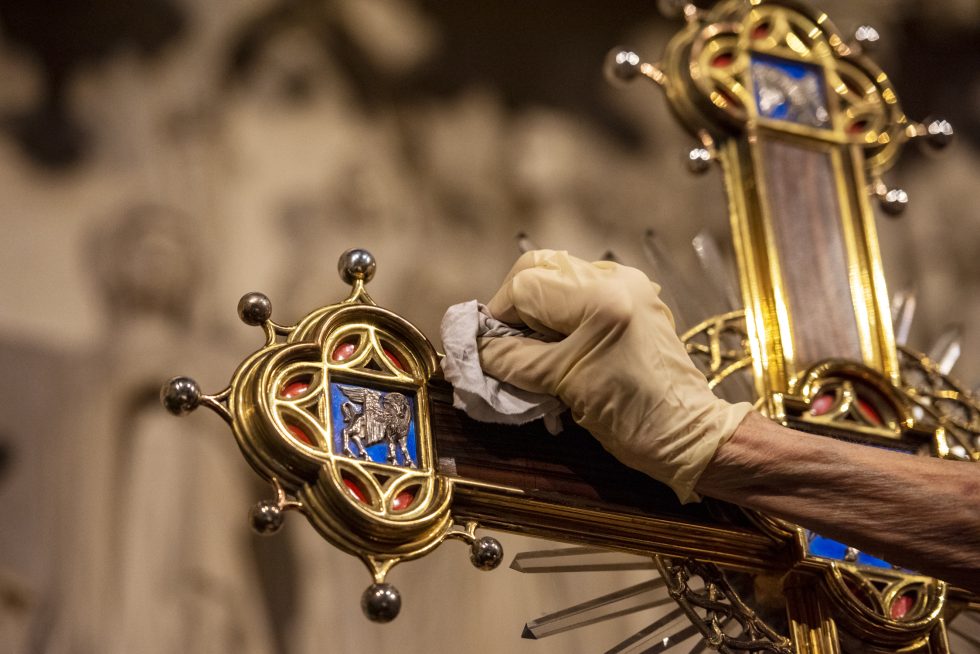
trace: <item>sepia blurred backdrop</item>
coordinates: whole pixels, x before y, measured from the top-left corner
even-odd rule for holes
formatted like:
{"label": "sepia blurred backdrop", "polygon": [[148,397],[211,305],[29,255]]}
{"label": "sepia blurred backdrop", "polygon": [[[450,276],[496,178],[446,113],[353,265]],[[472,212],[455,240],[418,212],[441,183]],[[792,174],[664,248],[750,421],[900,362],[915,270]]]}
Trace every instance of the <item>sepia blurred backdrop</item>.
{"label": "sepia blurred backdrop", "polygon": [[[391,576],[405,599],[401,617],[387,626],[370,625],[359,612],[359,595],[371,580],[358,562],[330,548],[297,516],[273,539],[251,535],[244,520],[248,506],[271,493],[248,469],[225,426],[208,414],[175,420],[158,408],[157,389],[170,375],[191,374],[210,392],[224,387],[238,360],[261,344],[260,334],[238,322],[234,305],[245,291],[260,290],[272,297],[276,321],[290,324],[312,308],[344,296],[335,261],[348,247],[367,247],[379,260],[371,295],[418,325],[437,344],[439,318],[450,303],[489,297],[518,253],[514,235],[524,231],[536,244],[596,259],[611,249],[622,262],[650,269],[640,241],[652,228],[681,272],[700,284],[689,242],[702,229],[727,244],[727,212],[718,170],[698,179],[686,173],[681,156],[691,145],[652,86],[612,87],[601,78],[602,58],[612,46],[627,44],[654,61],[680,23],[660,17],[652,0],[499,0],[495,2],[416,0],[93,0],[74,2],[0,0],[0,366],[0,507],[0,652],[537,652],[591,653],[609,648],[644,623],[641,616],[536,642],[519,638],[525,620],[642,579],[643,575],[522,575],[509,570],[475,572],[463,547],[448,544],[426,559],[399,567]],[[980,381],[980,53],[980,6],[973,0],[827,1],[821,5],[845,33],[868,21],[884,36],[875,57],[893,79],[912,119],[943,114],[957,127],[957,143],[943,158],[928,158],[911,147],[887,179],[910,192],[911,207],[899,221],[880,217],[879,227],[890,290],[915,289],[919,308],[909,344],[923,351],[952,327],[961,326],[963,355],[953,374],[973,386]],[[501,537],[509,555],[548,544],[506,535]]]}

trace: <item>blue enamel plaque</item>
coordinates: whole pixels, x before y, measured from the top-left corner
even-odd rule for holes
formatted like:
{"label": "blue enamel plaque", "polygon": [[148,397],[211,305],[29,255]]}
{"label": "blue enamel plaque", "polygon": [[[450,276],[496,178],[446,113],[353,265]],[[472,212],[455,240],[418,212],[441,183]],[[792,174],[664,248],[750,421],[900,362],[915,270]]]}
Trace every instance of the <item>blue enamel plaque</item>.
{"label": "blue enamel plaque", "polygon": [[751,74],[757,113],[762,117],[817,128],[831,128],[822,67],[770,56],[753,53],[751,57]]}
{"label": "blue enamel plaque", "polygon": [[402,390],[385,390],[362,385],[330,382],[331,426],[335,453],[378,463],[414,468],[418,467],[416,412],[414,393]]}

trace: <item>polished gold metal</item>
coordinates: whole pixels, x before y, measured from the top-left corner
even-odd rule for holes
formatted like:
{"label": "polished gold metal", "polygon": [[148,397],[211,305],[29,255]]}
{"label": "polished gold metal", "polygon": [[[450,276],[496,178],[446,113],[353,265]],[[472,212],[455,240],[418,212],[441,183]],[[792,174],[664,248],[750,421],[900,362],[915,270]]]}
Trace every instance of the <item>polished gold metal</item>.
{"label": "polished gold metal", "polygon": [[[423,555],[454,534],[449,510],[452,483],[436,473],[429,417],[428,381],[438,367],[436,352],[426,338],[404,319],[375,305],[365,289],[363,279],[355,279],[348,299],[313,311],[294,326],[283,326],[267,320],[261,325],[266,337],[265,345],[242,363],[227,389],[202,401],[229,421],[240,448],[252,467],[275,486],[280,507],[299,509],[327,540],[364,561],[376,583],[381,583],[394,564]],[[359,459],[340,449],[337,428],[348,418],[335,415],[336,403],[331,400],[331,385],[341,383],[365,393],[389,391],[414,400],[411,420],[415,430],[417,460],[410,465]]]}
{"label": "polished gold metal", "polygon": [[736,372],[751,367],[752,357],[748,349],[748,336],[746,331],[744,310],[737,310],[709,318],[688,330],[681,337],[688,353],[706,376],[710,388],[714,388]]}
{"label": "polished gold metal", "polygon": [[[755,611],[742,600],[722,571],[713,565],[693,560],[679,561],[657,556],[655,560],[670,595],[686,613],[689,619],[699,630],[712,648],[724,654],[732,654],[746,652],[770,652],[774,654],[793,654],[792,641],[771,628],[765,621],[759,618]],[[694,579],[701,581],[696,587]]]}
{"label": "polished gold metal", "polygon": [[[895,160],[903,144],[924,130],[906,119],[888,77],[869,60],[850,48],[825,14],[793,0],[728,0],[690,20],[669,45],[660,65],[666,80],[662,85],[672,109],[693,135],[711,140],[711,153],[722,165],[745,310],[710,318],[683,334],[682,340],[713,388],[736,371],[751,366],[763,411],[785,425],[913,453],[973,460],[980,458],[980,412],[975,398],[919,354],[896,347],[870,197],[885,192],[880,176]],[[945,584],[902,572],[891,573],[844,562],[832,562],[809,555],[806,532],[780,521],[752,515],[762,530],[773,535],[789,530],[796,535],[798,562],[784,589],[789,606],[791,636],[798,651],[824,654],[841,651],[840,638],[860,641],[881,651],[945,652]],[[833,231],[840,236],[854,338],[847,334],[816,357],[803,341],[802,327],[815,321],[791,301],[802,276],[820,271],[794,268],[779,240],[774,189],[766,164],[771,151],[790,150],[828,167],[836,216]],[[810,122],[766,115],[761,110],[752,62],[767,63],[769,57],[814,71],[823,84],[804,106],[814,110]],[[903,611],[914,588],[915,604],[899,619],[892,619],[889,610],[901,597]]]}
{"label": "polished gold metal", "polygon": [[[749,524],[705,524],[678,517],[542,498],[516,487],[467,478],[436,456],[432,417],[435,395],[445,391],[437,378],[437,355],[428,340],[405,319],[376,305],[366,290],[374,259],[357,250],[360,263],[370,262],[370,273],[350,276],[351,292],[344,301],[314,310],[292,327],[264,319],[265,345],[242,362],[225,391],[197,398],[228,422],[248,463],[275,488],[277,508],[301,511],[328,541],[362,560],[378,585],[395,564],[422,556],[449,538],[476,547],[479,526],[657,557],[671,594],[712,646],[720,650],[837,654],[853,640],[877,652],[948,653],[945,624],[962,610],[980,610],[978,599],[938,581],[913,574],[824,559],[810,553],[806,531],[777,519],[747,512]],[[750,369],[762,411],[783,424],[909,452],[980,461],[980,400],[922,355],[895,345],[868,188],[877,193],[882,172],[893,162],[904,142],[922,130],[907,123],[889,79],[868,60],[851,50],[825,15],[792,0],[727,0],[704,12],[690,3],[684,7],[685,28],[670,42],[661,65],[639,64],[635,71],[662,86],[675,113],[723,169],[745,309],[713,317],[688,330],[681,339],[713,388]],[[771,147],[792,149],[823,158],[829,167],[845,266],[843,274],[855,336],[851,352],[811,358],[801,355],[800,327],[807,318],[790,302],[793,265],[782,259],[766,162]],[[348,431],[369,409],[339,408],[332,390],[336,384],[412,398],[417,458],[411,466],[395,452],[388,461],[364,460],[347,443]],[[775,57],[822,71],[826,116],[814,111],[807,124],[762,115],[756,106],[751,57]],[[787,634],[771,628],[723,576],[722,569],[748,574],[786,602]],[[721,622],[733,619],[741,631],[733,637]]]}
{"label": "polished gold metal", "polygon": [[917,423],[924,429],[934,430],[936,441],[936,455],[945,458],[980,461],[980,398],[973,392],[941,371],[937,364],[924,355],[902,345],[899,349],[902,374],[901,389],[910,404]]}
{"label": "polished gold metal", "polygon": [[817,581],[813,576],[800,573],[791,573],[784,579],[782,591],[786,601],[789,632],[797,654],[841,654],[840,640],[836,624],[830,612],[829,604],[822,595]]}
{"label": "polished gold metal", "polygon": [[[830,162],[840,221],[838,227],[846,252],[847,275],[857,336],[854,347],[860,361],[897,382],[898,368],[872,210],[865,191],[867,176],[878,176],[893,160],[905,139],[908,124],[888,78],[867,59],[851,51],[825,14],[795,3],[725,1],[685,28],[669,45],[662,65],[667,81],[664,88],[672,107],[694,135],[710,137],[724,171],[747,316],[746,328],[753,354],[757,388],[775,414],[774,396],[788,392],[791,379],[816,362],[796,352],[799,307],[790,306],[786,262],[782,261],[776,239],[762,144],[773,143],[820,153]],[[826,99],[826,124],[820,127],[771,118],[758,112],[753,77],[753,57],[775,57],[819,70],[825,83],[820,91]]]}

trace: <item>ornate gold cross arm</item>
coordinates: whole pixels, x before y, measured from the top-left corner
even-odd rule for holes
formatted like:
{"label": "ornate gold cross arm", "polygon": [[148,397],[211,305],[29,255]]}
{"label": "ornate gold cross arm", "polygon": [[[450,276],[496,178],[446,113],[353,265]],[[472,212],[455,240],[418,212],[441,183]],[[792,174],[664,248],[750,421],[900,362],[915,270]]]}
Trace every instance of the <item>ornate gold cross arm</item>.
{"label": "ornate gold cross arm", "polygon": [[162,388],[161,401],[170,412],[181,416],[201,405],[213,410],[229,424],[247,462],[274,488],[274,498],[257,503],[249,515],[257,533],[274,534],[283,524],[285,511],[300,511],[329,542],[364,561],[374,581],[361,600],[368,617],[381,622],[394,618],[400,605],[398,591],[384,580],[393,565],[424,555],[449,538],[469,544],[471,560],[480,569],[496,568],[504,553],[494,538],[475,534],[478,525],[644,554],[691,556],[746,570],[772,570],[788,564],[792,557],[789,535],[760,534],[743,515],[699,505],[682,507],[667,488],[616,461],[585,431],[570,423],[560,440],[550,436],[538,425],[510,427],[477,423],[452,407],[451,389],[438,373],[438,357],[430,342],[405,319],[376,305],[365,290],[375,270],[374,258],[364,250],[350,250],[340,257],[340,273],[352,290],[344,301],[314,310],[292,327],[273,322],[270,299],[256,292],[244,295],[237,310],[244,323],[262,328],[266,343],[243,361],[225,390],[207,395],[188,377],[175,377]]}

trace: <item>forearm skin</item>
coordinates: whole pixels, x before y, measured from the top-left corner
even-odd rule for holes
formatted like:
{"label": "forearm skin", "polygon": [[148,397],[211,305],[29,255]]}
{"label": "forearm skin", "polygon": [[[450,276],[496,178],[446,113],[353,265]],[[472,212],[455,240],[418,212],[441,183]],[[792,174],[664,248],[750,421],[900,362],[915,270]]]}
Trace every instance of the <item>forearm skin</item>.
{"label": "forearm skin", "polygon": [[896,564],[943,580],[980,595],[980,464],[919,457],[844,442],[787,429],[753,412],[741,423],[730,440],[721,446],[700,478],[696,489],[702,494],[777,516]]}

